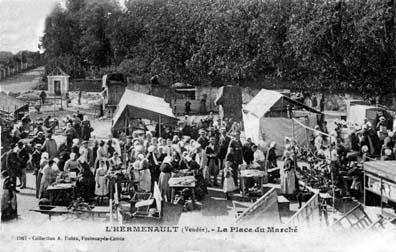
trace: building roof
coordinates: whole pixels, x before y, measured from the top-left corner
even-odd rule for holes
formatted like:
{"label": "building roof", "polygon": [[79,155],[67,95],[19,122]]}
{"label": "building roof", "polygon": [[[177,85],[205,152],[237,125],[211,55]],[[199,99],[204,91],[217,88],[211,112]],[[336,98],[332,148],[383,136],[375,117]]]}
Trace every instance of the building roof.
{"label": "building roof", "polygon": [[367,172],[373,173],[380,177],[381,177],[385,178],[394,182],[396,182],[396,161],[370,161],[364,163],[364,170]]}
{"label": "building roof", "polygon": [[298,109],[302,109],[306,110],[310,112],[321,114],[321,112],[306,105],[302,103],[296,101],[276,91],[263,89],[244,107],[244,112],[248,112],[258,117],[264,117],[268,112],[275,111],[285,110],[287,105],[290,105],[294,107],[294,110]]}
{"label": "building roof", "polygon": [[138,92],[128,89],[126,89],[120,101],[117,109],[114,115],[113,120],[113,129],[123,129],[125,126],[127,116],[131,119],[143,118],[148,119],[154,121],[160,121],[165,124],[176,123],[178,119],[174,115],[171,108],[169,103],[168,103],[162,98],[157,97]]}
{"label": "building roof", "polygon": [[0,110],[1,110],[5,112],[13,113],[18,110],[25,107],[26,106],[28,106],[28,103],[14,97],[8,95],[4,92],[0,92]]}
{"label": "building roof", "polygon": [[48,76],[65,76],[69,77],[69,75],[63,71],[60,67],[56,67],[52,72],[51,71],[49,75],[48,73]]}

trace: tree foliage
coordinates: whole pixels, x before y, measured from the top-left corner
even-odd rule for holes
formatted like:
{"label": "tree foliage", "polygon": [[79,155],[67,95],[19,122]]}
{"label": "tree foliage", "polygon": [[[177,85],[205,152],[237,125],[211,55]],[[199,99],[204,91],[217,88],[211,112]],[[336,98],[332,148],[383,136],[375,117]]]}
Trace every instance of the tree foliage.
{"label": "tree foliage", "polygon": [[312,87],[338,89],[352,89],[372,94],[374,90],[385,93],[393,90],[396,72],[395,65],[396,51],[395,28],[396,0],[247,0],[243,1],[229,0],[127,0],[125,8],[121,8],[116,1],[68,0],[65,9],[57,7],[47,19],[45,32],[42,43],[48,57],[54,62],[76,62],[75,66],[83,70],[72,72],[80,75],[93,67],[113,66],[128,74],[136,81],[147,82],[150,77],[156,74],[165,77],[170,81],[183,81],[195,84],[221,85],[225,83],[235,83],[264,78],[276,78],[295,81],[305,87]]}

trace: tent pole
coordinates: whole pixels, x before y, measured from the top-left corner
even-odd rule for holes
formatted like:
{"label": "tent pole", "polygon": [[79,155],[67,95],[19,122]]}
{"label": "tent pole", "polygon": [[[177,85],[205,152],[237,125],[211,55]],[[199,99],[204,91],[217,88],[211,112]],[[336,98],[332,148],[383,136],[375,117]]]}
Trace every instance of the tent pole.
{"label": "tent pole", "polygon": [[163,136],[161,134],[161,115],[159,115],[158,125],[159,127],[158,126],[159,132],[159,137]]}
{"label": "tent pole", "polygon": [[282,100],[281,105],[281,117],[283,117],[283,108],[284,102],[283,104],[284,100],[282,96],[281,102]]}
{"label": "tent pole", "polygon": [[127,130],[129,118],[129,114],[127,112],[127,114],[125,122],[125,126],[124,131],[126,134]]}

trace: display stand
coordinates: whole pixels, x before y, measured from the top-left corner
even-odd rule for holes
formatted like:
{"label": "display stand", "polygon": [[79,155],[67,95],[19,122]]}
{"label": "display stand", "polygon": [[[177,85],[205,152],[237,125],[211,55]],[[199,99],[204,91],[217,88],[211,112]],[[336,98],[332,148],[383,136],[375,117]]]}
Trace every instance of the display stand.
{"label": "display stand", "polygon": [[372,205],[372,197],[370,198],[369,196],[375,195],[379,196],[379,204],[382,212],[384,204],[390,203],[392,205],[396,206],[396,161],[372,161],[364,163],[364,205]]}

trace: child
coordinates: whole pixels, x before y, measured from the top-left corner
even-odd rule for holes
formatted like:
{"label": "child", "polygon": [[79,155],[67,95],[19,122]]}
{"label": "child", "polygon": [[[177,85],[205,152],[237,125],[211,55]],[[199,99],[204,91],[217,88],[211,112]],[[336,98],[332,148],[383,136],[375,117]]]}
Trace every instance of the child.
{"label": "child", "polygon": [[103,204],[103,197],[107,195],[109,193],[108,191],[108,187],[107,170],[106,165],[104,160],[100,160],[99,168],[96,170],[95,179],[96,184],[95,191],[95,195],[97,195],[97,201],[98,205],[101,204],[99,205]]}
{"label": "child", "polygon": [[232,170],[231,165],[232,163],[228,161],[226,161],[224,171],[224,177],[223,190],[226,196],[226,199],[229,200],[231,199],[228,193],[231,192],[232,192],[237,189],[234,182],[232,175]]}

